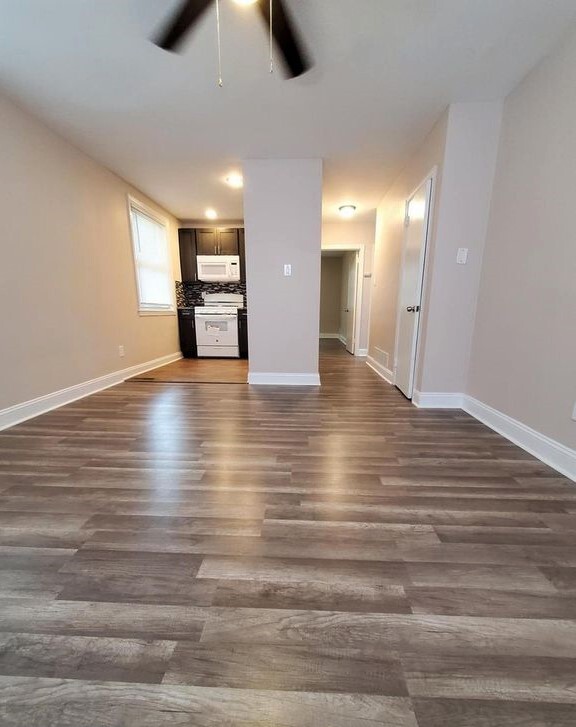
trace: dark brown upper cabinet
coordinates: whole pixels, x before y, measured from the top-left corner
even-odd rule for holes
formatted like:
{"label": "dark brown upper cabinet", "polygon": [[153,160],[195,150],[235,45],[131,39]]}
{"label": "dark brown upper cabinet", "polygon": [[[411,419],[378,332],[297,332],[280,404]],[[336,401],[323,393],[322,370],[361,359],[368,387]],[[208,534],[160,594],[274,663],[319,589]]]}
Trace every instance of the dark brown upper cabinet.
{"label": "dark brown upper cabinet", "polygon": [[196,249],[196,229],[182,229],[178,230],[179,238],[179,248],[182,282],[195,282],[197,278]]}
{"label": "dark brown upper cabinet", "polygon": [[179,238],[180,262],[183,282],[197,282],[197,255],[240,255],[240,272],[242,281],[246,280],[244,228],[179,228]]}
{"label": "dark brown upper cabinet", "polygon": [[246,281],[246,267],[245,244],[245,233],[244,228],[238,228],[238,245],[240,260],[240,276],[242,281]]}
{"label": "dark brown upper cabinet", "polygon": [[196,229],[196,250],[198,255],[215,255],[219,253],[217,251],[218,247],[218,238],[216,229]]}
{"label": "dark brown upper cabinet", "polygon": [[219,230],[219,254],[226,255],[239,255],[238,229],[225,229]]}
{"label": "dark brown upper cabinet", "polygon": [[209,229],[196,229],[196,250],[198,255],[239,255],[238,229],[234,228],[219,229],[215,228]]}

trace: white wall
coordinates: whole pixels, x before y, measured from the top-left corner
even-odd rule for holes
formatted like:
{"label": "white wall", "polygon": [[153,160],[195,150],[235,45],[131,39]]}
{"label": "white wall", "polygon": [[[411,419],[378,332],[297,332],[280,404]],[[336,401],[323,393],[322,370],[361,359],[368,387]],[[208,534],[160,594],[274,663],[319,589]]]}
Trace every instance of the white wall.
{"label": "white wall", "polygon": [[[442,164],[442,185],[437,194],[436,217],[428,255],[425,292],[421,325],[419,373],[415,387],[422,392],[463,392],[466,388],[476,304],[497,154],[502,108],[501,102],[484,103],[457,103],[449,107],[445,148]],[[459,247],[468,248],[468,260],[466,265],[460,265],[455,261]]]}
{"label": "white wall", "polygon": [[[0,96],[0,218],[3,222],[0,243],[0,410],[138,364],[179,351],[176,316],[138,316],[137,298],[126,197],[129,192],[168,218],[174,270],[178,268],[177,221],[121,179],[98,164],[5,98]],[[118,345],[125,346],[125,358],[119,358]]]}
{"label": "white wall", "polygon": [[406,200],[433,168],[437,168],[435,204],[433,211],[432,239],[435,234],[435,223],[441,191],[442,172],[449,113],[445,112],[423,142],[411,157],[407,159],[397,179],[385,195],[377,209],[370,320],[369,357],[379,365],[391,370],[394,365],[397,305],[402,253],[405,231],[404,224]]}
{"label": "white wall", "polygon": [[227,228],[240,228],[244,227],[244,220],[228,220],[190,219],[188,220],[180,220],[180,227],[187,228],[204,228],[209,229],[226,227]]}
{"label": "white wall", "polygon": [[368,347],[369,330],[370,322],[371,286],[374,253],[375,221],[369,222],[357,222],[350,220],[344,220],[340,222],[324,222],[322,226],[322,249],[335,249],[345,245],[360,246],[364,248],[364,269],[362,273],[363,292],[361,298],[361,321],[360,326],[359,349],[366,351]]}
{"label": "white wall", "polygon": [[[378,207],[370,352],[372,361],[392,371],[394,364],[398,288],[401,277],[401,258],[405,234],[404,221],[406,200],[432,171],[436,172],[423,295],[415,389],[420,393],[464,392],[468,373],[472,332],[499,135],[501,103],[455,103],[449,108],[414,155],[407,161],[401,174]],[[469,248],[467,265],[456,264],[458,247]]]}
{"label": "white wall", "polygon": [[570,418],[576,398],[576,239],[574,217],[576,186],[576,37],[574,33],[566,44],[535,69],[506,100],[480,289],[467,391],[475,398],[568,447],[576,450],[576,423]]}
{"label": "white wall", "polygon": [[[244,211],[246,242],[247,300],[249,315],[249,383],[289,383],[318,384],[318,370],[322,185],[322,162],[315,159],[291,160],[248,160],[244,162]],[[283,273],[284,264],[292,264],[292,277],[285,277]]]}

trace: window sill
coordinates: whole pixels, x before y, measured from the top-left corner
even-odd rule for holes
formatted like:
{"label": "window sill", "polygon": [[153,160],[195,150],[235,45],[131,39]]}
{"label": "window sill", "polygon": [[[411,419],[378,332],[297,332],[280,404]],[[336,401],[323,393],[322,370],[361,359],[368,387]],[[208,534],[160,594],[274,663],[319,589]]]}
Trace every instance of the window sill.
{"label": "window sill", "polygon": [[176,316],[177,312],[174,310],[139,310],[138,315],[143,317],[156,316]]}

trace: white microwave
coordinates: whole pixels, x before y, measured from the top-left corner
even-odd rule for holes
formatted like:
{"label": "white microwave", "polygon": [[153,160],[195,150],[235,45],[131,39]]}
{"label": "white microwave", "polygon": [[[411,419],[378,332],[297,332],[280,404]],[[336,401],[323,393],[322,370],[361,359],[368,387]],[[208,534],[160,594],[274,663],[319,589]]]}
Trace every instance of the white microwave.
{"label": "white microwave", "polygon": [[240,260],[238,255],[199,255],[197,258],[197,271],[199,280],[209,282],[234,282],[240,280]]}

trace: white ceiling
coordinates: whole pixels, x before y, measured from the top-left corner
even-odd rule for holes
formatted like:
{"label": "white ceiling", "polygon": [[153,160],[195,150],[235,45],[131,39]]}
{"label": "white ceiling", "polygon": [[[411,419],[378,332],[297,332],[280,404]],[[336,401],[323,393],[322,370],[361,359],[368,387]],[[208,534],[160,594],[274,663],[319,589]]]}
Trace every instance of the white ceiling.
{"label": "white ceiling", "polygon": [[268,74],[266,33],[255,8],[241,8],[229,0],[221,0],[224,88],[217,88],[215,17],[209,12],[178,55],[162,51],[148,40],[178,4],[177,0],[0,0],[0,86],[72,141],[165,206],[180,218],[202,218],[205,207],[216,207],[221,218],[242,218],[242,193],[228,188],[220,181],[229,169],[240,168],[243,157],[322,157],[325,161],[324,218],[334,218],[339,203],[356,203],[360,217],[368,218],[397,172],[402,158],[419,143],[449,102],[498,98],[506,94],[561,38],[576,21],[576,0],[286,0],[316,61],[313,70],[299,79],[283,80],[281,73]]}

